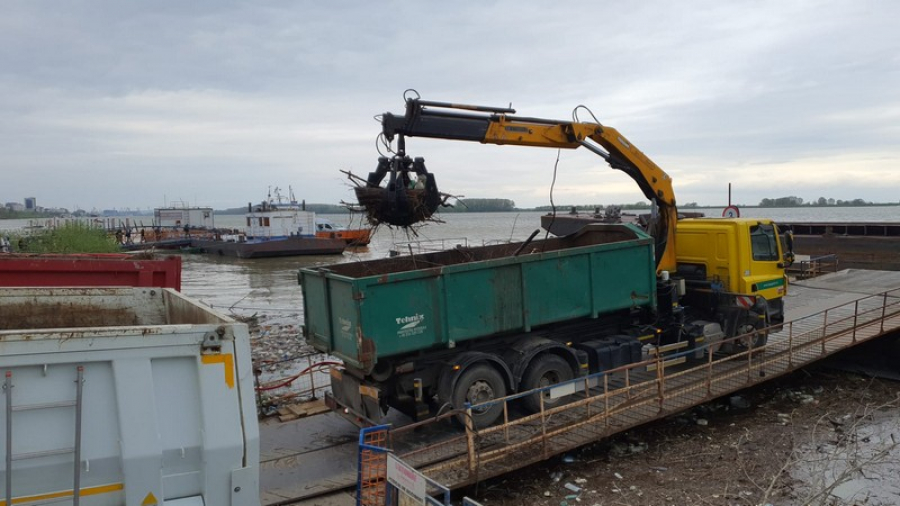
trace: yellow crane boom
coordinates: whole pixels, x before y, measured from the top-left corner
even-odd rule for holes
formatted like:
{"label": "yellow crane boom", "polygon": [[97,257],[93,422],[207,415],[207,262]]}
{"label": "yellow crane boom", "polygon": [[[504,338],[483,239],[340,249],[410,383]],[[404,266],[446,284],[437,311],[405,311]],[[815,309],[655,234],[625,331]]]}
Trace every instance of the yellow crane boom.
{"label": "yellow crane boom", "polygon": [[423,137],[472,141],[490,144],[529,146],[568,149],[583,147],[604,158],[611,167],[625,172],[636,182],[646,197],[657,205],[659,215],[648,231],[656,238],[657,271],[674,271],[676,267],[674,239],[677,210],[671,178],[666,173],[614,128],[595,123],[512,116],[516,111],[511,109],[427,101],[416,98],[407,98],[405,115],[383,114],[381,118],[383,133],[389,141],[399,136],[400,154],[405,155],[404,137]]}

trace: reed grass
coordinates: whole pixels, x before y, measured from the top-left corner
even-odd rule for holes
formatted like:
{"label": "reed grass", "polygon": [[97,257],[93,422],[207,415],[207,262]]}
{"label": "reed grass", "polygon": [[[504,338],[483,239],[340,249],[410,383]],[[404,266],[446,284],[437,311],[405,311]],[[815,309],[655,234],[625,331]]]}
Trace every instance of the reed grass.
{"label": "reed grass", "polygon": [[103,229],[79,223],[68,223],[61,226],[46,230],[33,234],[10,237],[11,246],[14,251],[24,253],[54,253],[59,254],[82,253],[111,253],[122,252],[114,237],[112,237]]}

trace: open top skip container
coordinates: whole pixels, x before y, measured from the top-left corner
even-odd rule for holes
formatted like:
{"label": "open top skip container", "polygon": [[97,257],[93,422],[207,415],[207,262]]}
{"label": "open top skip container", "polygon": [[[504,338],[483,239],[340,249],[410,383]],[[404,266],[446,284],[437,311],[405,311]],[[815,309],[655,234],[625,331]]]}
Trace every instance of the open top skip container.
{"label": "open top skip container", "polygon": [[315,348],[332,354],[358,369],[370,372],[379,358],[435,347],[451,347],[463,341],[500,334],[526,332],[543,325],[580,318],[594,318],[606,312],[642,306],[655,306],[655,266],[652,237],[632,225],[594,225],[570,236],[529,242],[456,249],[433,253],[301,269],[299,275],[304,294],[305,336]]}
{"label": "open top skip container", "polygon": [[0,372],[3,383],[0,417],[0,457],[0,501],[15,504],[70,503],[77,494],[81,505],[171,504],[259,505],[259,439],[247,326],[188,299],[170,288],[0,288]]}

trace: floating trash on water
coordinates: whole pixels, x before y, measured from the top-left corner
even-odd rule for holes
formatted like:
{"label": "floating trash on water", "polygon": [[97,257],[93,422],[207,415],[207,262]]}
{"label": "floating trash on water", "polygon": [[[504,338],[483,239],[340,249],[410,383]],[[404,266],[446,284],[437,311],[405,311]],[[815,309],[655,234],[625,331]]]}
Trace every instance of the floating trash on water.
{"label": "floating trash on water", "polygon": [[576,493],[576,494],[581,492],[582,488],[572,483],[565,483],[564,487],[569,490]]}

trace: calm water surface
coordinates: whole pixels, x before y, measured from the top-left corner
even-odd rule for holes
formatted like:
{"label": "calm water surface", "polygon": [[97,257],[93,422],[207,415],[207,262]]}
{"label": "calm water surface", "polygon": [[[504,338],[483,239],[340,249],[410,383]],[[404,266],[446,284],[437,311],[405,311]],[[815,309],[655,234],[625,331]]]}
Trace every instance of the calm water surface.
{"label": "calm water surface", "polygon": [[[302,323],[302,300],[297,278],[298,268],[387,257],[391,248],[407,253],[409,247],[399,244],[414,241],[445,241],[450,245],[463,243],[472,246],[479,246],[487,242],[524,240],[535,230],[540,228],[540,212],[508,213],[465,213],[440,215],[441,223],[428,223],[409,233],[402,229],[378,228],[369,247],[346,251],[343,255],[296,257],[248,260],[204,255],[184,254],[182,292],[220,310],[243,316],[256,314],[277,323]],[[743,209],[742,216],[771,218],[784,221],[900,221],[900,206],[855,208],[789,208]],[[216,216],[216,226],[242,228],[244,216]],[[346,214],[326,217],[339,225],[360,226],[358,216],[352,223]],[[29,220],[2,220],[0,230],[21,229]],[[722,208],[699,209],[708,216],[721,216]],[[149,221],[148,216],[135,219]]]}

